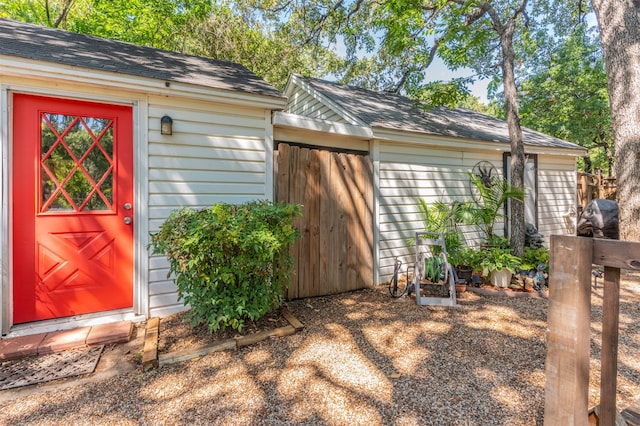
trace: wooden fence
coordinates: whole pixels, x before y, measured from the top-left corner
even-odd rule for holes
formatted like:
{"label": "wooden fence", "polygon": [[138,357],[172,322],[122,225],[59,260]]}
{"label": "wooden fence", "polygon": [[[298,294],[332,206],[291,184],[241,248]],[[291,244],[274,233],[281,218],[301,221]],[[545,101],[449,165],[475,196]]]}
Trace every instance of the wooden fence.
{"label": "wooden fence", "polygon": [[373,286],[373,213],[372,164],[369,156],[341,153],[298,147],[280,143],[276,152],[276,201],[303,204],[303,216],[294,223],[303,235],[292,248],[294,256],[294,273],[288,292],[288,299],[327,295]]}
{"label": "wooden fence", "polygon": [[616,200],[616,177],[604,177],[600,170],[597,174],[592,174],[581,172],[577,172],[577,209],[578,215],[590,201],[595,198]]}
{"label": "wooden fence", "polygon": [[580,426],[588,424],[588,402],[590,347],[591,272],[593,264],[604,266],[603,310],[601,356],[600,406],[599,426],[614,426],[616,416],[617,363],[620,281],[620,269],[640,270],[640,243],[569,236],[551,235],[551,251],[545,397],[544,424],[551,426],[559,425]]}

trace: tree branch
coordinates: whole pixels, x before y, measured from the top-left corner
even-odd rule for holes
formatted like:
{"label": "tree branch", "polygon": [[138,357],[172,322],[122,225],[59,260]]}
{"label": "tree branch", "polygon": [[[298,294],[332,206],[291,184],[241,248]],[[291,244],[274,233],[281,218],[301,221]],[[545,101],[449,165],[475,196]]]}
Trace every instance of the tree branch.
{"label": "tree branch", "polygon": [[399,91],[404,85],[410,73],[418,71],[422,71],[429,67],[433,61],[437,52],[438,47],[441,42],[442,38],[436,38],[433,45],[430,50],[429,55],[427,62],[420,67],[406,70],[403,74],[401,78],[392,90],[394,93],[398,93]]}
{"label": "tree branch", "polygon": [[54,28],[58,28],[62,21],[66,20],[66,19],[71,8],[73,4],[74,0],[66,0],[64,3],[63,8],[60,14],[56,20],[54,24]]}
{"label": "tree branch", "polygon": [[[307,44],[314,40],[322,29],[323,25],[332,13],[334,13],[344,4],[344,0],[340,0],[332,6],[327,12],[326,14],[322,15],[314,27],[309,34],[309,36],[305,39],[304,44]],[[360,4],[362,0],[359,0]]]}

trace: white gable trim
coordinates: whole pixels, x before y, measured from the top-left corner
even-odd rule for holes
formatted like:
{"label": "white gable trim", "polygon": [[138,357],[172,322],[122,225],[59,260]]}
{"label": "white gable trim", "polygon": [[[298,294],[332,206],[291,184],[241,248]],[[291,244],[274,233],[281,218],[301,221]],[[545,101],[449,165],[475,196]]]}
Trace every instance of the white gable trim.
{"label": "white gable trim", "polygon": [[286,97],[292,96],[296,87],[307,93],[319,102],[327,106],[351,124],[357,126],[366,126],[366,124],[353,115],[326,96],[314,89],[311,85],[304,81],[302,77],[296,74],[292,74],[285,88],[284,93]]}
{"label": "white gable trim", "polygon": [[274,112],[272,122],[275,128],[288,128],[303,129],[316,132],[322,132],[353,137],[362,140],[368,140],[373,138],[373,133],[370,127],[362,125],[357,125],[347,124],[311,118],[299,115],[282,112]]}

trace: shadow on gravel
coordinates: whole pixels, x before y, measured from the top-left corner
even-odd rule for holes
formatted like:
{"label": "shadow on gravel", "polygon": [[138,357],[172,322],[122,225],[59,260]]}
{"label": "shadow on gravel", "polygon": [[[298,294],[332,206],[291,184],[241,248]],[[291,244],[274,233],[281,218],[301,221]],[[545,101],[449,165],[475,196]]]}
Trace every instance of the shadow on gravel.
{"label": "shadow on gravel", "polygon": [[[0,424],[67,424],[72,423],[115,424],[204,424],[415,425],[542,425],[544,408],[544,376],[547,299],[485,297],[465,292],[459,299],[460,306],[456,308],[418,307],[412,298],[390,299],[385,287],[338,295],[288,302],[288,308],[306,327],[291,337],[267,340],[235,351],[220,352],[144,374],[137,370],[100,381],[11,401],[0,405]],[[624,282],[622,291],[620,356],[621,400],[640,392],[640,369],[635,361],[640,347],[640,330],[635,319],[640,296],[636,283]],[[594,315],[593,335],[594,363],[599,365],[598,299],[602,296],[601,288],[593,291]]]}

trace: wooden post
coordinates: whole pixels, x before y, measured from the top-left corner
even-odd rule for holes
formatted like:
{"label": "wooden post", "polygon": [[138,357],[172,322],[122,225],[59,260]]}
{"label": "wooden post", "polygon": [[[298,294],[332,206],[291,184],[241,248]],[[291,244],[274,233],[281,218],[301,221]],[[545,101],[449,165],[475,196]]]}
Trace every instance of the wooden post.
{"label": "wooden post", "polygon": [[551,235],[551,250],[547,346],[544,424],[549,426],[564,425],[569,426],[573,425],[578,426],[588,424],[588,398],[590,342],[590,286],[593,246],[593,239],[569,236]]}
{"label": "wooden post", "polygon": [[581,177],[581,187],[582,191],[581,204],[582,208],[584,209],[591,198],[589,190],[588,180],[586,174],[582,174]]}
{"label": "wooden post", "polygon": [[603,177],[602,170],[598,170],[596,175],[594,179],[594,185],[596,188],[596,194],[597,198],[605,198],[606,192],[604,186],[604,181]]}
{"label": "wooden post", "polygon": [[148,320],[146,326],[145,335],[142,358],[142,368],[143,372],[158,368],[158,349],[159,327],[159,317],[153,317]]}
{"label": "wooden post", "polygon": [[619,323],[620,268],[611,267],[605,266],[604,271],[605,277],[603,293],[602,349],[601,360],[600,410],[599,421],[601,426],[614,426],[616,418],[617,370]]}

